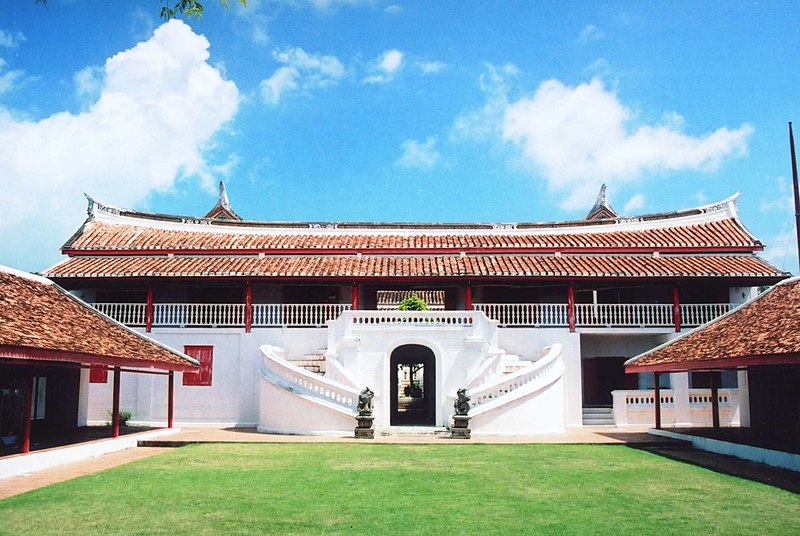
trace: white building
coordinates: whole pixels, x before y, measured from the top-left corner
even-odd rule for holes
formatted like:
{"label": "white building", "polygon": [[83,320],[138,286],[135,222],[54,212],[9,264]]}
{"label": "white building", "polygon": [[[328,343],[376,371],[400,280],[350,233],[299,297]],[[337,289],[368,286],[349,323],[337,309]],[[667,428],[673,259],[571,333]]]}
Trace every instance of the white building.
{"label": "white building", "polygon": [[[176,389],[176,423],[243,426],[288,433],[352,433],[357,393],[367,385],[375,392],[375,425],[378,430],[400,426],[443,427],[450,425],[456,390],[466,386],[472,399],[471,426],[474,434],[533,434],[598,423],[645,424],[652,419],[652,375],[624,375],[623,362],[725,312],[752,296],[754,287],[773,283],[787,276],[755,255],[763,246],[739,221],[734,198],[699,208],[631,218],[619,218],[602,195],[585,220],[553,223],[423,224],[250,222],[238,218],[221,188],[220,201],[205,218],[187,218],[122,210],[90,201],[88,219],[62,248],[69,258],[44,274],[112,317],[200,360],[204,367],[199,374],[184,374]],[[122,379],[123,406],[140,422],[163,421],[166,408],[161,378],[137,375]],[[704,377],[682,373],[661,379],[670,387],[689,425],[710,417],[710,403],[703,403]],[[733,374],[723,380],[729,402],[727,421],[747,425],[746,378]],[[388,310],[385,306],[403,291],[438,297],[440,309],[420,312]],[[98,375],[89,386],[89,419],[104,421],[108,387]]]}

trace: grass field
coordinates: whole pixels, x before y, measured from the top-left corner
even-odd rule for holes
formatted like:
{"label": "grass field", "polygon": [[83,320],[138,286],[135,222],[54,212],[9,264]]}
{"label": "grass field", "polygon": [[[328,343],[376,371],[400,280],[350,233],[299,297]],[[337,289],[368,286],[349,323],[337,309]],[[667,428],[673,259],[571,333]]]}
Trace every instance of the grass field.
{"label": "grass field", "polygon": [[0,534],[291,534],[725,534],[800,534],[800,496],[767,486],[715,473],[621,446],[555,445],[509,445],[241,444],[189,446],[113,469],[0,501]]}

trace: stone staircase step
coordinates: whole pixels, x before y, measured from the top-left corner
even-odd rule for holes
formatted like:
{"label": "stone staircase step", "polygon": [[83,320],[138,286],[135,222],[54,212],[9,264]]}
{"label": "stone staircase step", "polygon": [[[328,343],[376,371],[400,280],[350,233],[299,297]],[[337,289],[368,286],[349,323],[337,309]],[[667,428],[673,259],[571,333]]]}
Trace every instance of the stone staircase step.
{"label": "stone staircase step", "polygon": [[584,426],[614,426],[613,407],[603,406],[587,407],[582,407],[582,421]]}
{"label": "stone staircase step", "polygon": [[375,428],[376,435],[386,437],[434,437],[445,436],[449,434],[449,431],[444,427],[409,426],[393,426],[391,427],[387,427]]}

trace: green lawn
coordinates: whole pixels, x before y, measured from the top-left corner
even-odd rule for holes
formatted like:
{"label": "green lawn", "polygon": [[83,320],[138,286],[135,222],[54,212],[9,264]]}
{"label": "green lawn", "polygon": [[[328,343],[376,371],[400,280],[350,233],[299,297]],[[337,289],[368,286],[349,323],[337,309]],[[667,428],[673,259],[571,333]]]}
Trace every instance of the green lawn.
{"label": "green lawn", "polygon": [[107,471],[0,501],[0,534],[302,534],[684,534],[800,534],[800,496],[771,487],[722,475],[621,446],[503,445],[250,444],[189,446]]}

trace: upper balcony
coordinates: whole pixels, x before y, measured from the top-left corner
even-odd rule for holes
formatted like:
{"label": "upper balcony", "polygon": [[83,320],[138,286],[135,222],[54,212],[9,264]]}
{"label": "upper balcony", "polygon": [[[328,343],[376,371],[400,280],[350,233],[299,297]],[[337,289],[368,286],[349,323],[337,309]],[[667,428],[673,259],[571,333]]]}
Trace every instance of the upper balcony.
{"label": "upper balcony", "polygon": [[[481,312],[504,328],[672,328],[699,326],[731,310],[736,305],[725,303],[682,304],[677,306],[670,304],[575,304],[572,309],[568,303],[474,303],[471,309]],[[285,327],[324,327],[328,321],[335,320],[352,307],[348,304],[253,304],[249,306],[241,303],[215,304],[180,303],[156,303],[149,306],[145,303],[93,303],[96,309],[116,320],[131,327],[177,327],[206,328],[227,327],[242,328]]]}

